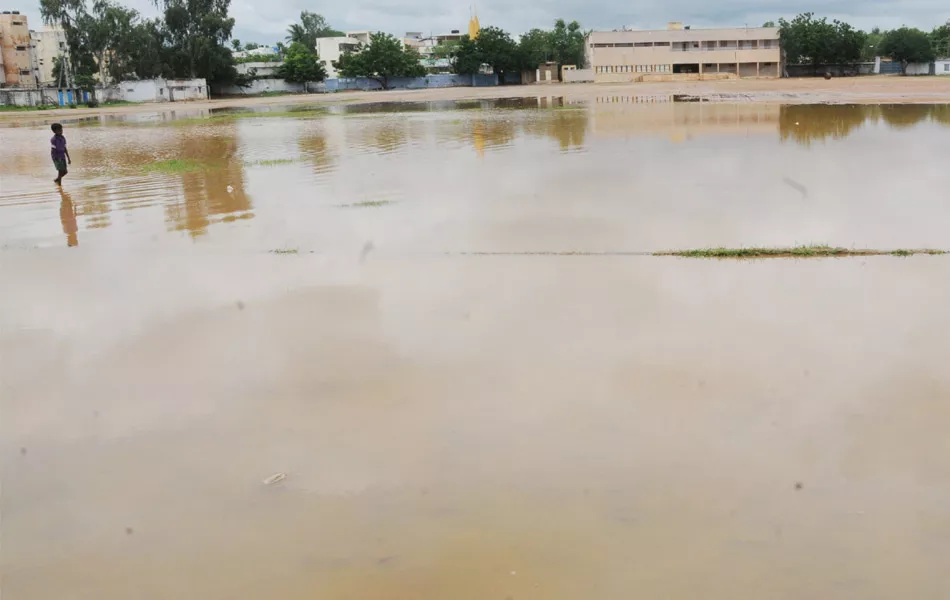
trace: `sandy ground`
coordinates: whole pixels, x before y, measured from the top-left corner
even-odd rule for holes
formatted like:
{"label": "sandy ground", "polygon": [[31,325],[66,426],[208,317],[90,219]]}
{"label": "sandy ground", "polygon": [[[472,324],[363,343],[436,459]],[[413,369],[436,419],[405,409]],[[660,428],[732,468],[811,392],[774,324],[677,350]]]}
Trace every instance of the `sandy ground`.
{"label": "sandy ground", "polygon": [[475,88],[467,87],[419,90],[396,90],[381,92],[352,92],[324,95],[297,95],[219,99],[206,101],[163,105],[146,104],[87,109],[60,109],[49,111],[0,113],[0,121],[21,119],[25,116],[75,116],[181,110],[185,106],[194,109],[210,109],[278,105],[349,102],[353,103],[456,100],[535,96],[561,96],[580,101],[615,94],[651,96],[673,94],[693,95],[717,101],[743,102],[820,103],[950,103],[950,77],[925,77],[871,76],[856,78],[839,78],[828,81],[817,78],[769,79],[752,79],[724,81],[613,84],[560,84]]}

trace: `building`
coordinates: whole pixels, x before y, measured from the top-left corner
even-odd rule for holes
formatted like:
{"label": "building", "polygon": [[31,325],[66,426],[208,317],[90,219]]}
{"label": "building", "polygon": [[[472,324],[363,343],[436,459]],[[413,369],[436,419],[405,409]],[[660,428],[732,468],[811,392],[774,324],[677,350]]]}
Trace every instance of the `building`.
{"label": "building", "polygon": [[68,58],[68,51],[65,33],[62,29],[48,27],[39,31],[30,31],[33,55],[33,63],[38,82],[42,86],[50,86],[69,85],[68,81],[59,82],[54,75],[54,69],[57,59]]}
{"label": "building", "polygon": [[939,76],[941,75],[950,76],[950,58],[938,58],[934,63],[935,68],[934,73]]}
{"label": "building", "polygon": [[371,35],[376,32],[366,30],[364,31],[358,31],[346,32],[346,37],[353,38],[363,45],[369,45],[371,41]]}
{"label": "building", "polygon": [[596,82],[625,82],[679,75],[690,76],[685,78],[700,78],[707,75],[722,77],[779,77],[781,73],[781,54],[778,28],[691,29],[678,23],[670,23],[666,30],[641,31],[596,31],[589,34],[586,41],[587,59]]}
{"label": "building", "polygon": [[343,53],[348,52],[356,51],[359,47],[361,43],[358,38],[346,36],[341,37],[333,37],[317,38],[317,44],[316,51],[320,61],[324,65],[327,75],[327,79],[334,79],[339,77],[338,73],[332,63],[339,60]]}
{"label": "building", "polygon": [[0,15],[0,62],[2,62],[3,76],[2,85],[9,87],[37,87],[37,76],[34,70],[31,48],[31,38],[26,16],[22,15],[16,11],[3,11]]}

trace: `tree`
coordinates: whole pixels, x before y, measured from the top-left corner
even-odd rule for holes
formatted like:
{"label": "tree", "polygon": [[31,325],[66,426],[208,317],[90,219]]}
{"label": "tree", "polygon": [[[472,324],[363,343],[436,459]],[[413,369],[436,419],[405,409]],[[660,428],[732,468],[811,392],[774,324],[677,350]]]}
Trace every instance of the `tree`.
{"label": "tree", "polygon": [[550,46],[553,60],[559,64],[575,65],[582,68],[585,60],[585,36],[576,20],[567,25],[563,19],[558,19],[555,23],[554,30],[550,32]]}
{"label": "tree", "polygon": [[459,41],[453,40],[445,40],[432,48],[431,55],[436,58],[450,58],[459,46]]}
{"label": "tree", "polygon": [[244,50],[247,51],[258,49],[258,48],[263,47],[259,44],[254,42],[249,42],[244,45]]}
{"label": "tree", "polygon": [[477,44],[475,40],[470,39],[468,35],[463,35],[452,54],[453,61],[452,65],[455,73],[465,75],[474,75],[479,73],[483,61]]}
{"label": "tree", "polygon": [[829,23],[825,18],[816,19],[811,12],[798,15],[790,22],[779,18],[779,33],[787,64],[810,64],[816,69],[821,65],[853,63],[860,59],[861,53],[866,41],[866,33],[854,29],[848,24],[835,20]]}
{"label": "tree", "polygon": [[300,43],[311,49],[316,49],[316,39],[323,37],[341,37],[345,35],[343,32],[333,29],[322,15],[310,12],[305,10],[300,13],[300,23],[291,24],[288,28],[287,41]]}
{"label": "tree", "polygon": [[934,28],[930,35],[933,48],[937,58],[950,58],[950,20],[948,24]]}
{"label": "tree", "polygon": [[861,60],[866,62],[873,61],[875,57],[880,55],[880,48],[886,35],[879,27],[874,27],[866,35],[865,42],[862,48],[861,55]]}
{"label": "tree", "polygon": [[204,78],[210,81],[232,80],[236,74],[232,54],[223,45],[230,39],[235,20],[228,16],[230,0],[154,0],[157,6],[163,10],[168,42],[169,65],[175,77]]}
{"label": "tree", "polygon": [[278,76],[290,82],[301,83],[324,81],[327,74],[323,65],[316,54],[300,42],[293,42],[287,50],[284,61],[278,70]]}
{"label": "tree", "polygon": [[494,74],[498,76],[499,84],[503,83],[505,73],[519,68],[518,51],[517,46],[508,33],[499,28],[491,26],[480,30],[475,42],[481,62],[490,66]]}
{"label": "tree", "polygon": [[343,77],[364,77],[378,81],[384,89],[389,89],[389,80],[393,77],[419,77],[425,75],[425,69],[420,62],[421,57],[415,49],[406,47],[402,42],[390,34],[382,33],[372,33],[369,46],[360,48],[356,51],[344,53],[339,60],[334,62],[334,66]]}
{"label": "tree", "polygon": [[551,59],[553,53],[551,49],[550,40],[550,33],[539,29],[532,29],[521,36],[518,46],[519,59],[520,65],[523,70],[530,70],[535,69],[541,64]]}
{"label": "tree", "polygon": [[935,53],[929,36],[924,32],[914,28],[903,27],[888,32],[882,44],[881,53],[901,63],[901,72],[906,75],[908,63],[929,62],[935,60]]}
{"label": "tree", "polygon": [[242,51],[242,45],[240,40],[236,38],[235,38],[231,40],[231,45],[234,51],[238,52]]}
{"label": "tree", "polygon": [[776,27],[776,23],[770,20],[765,22],[762,26],[764,28],[772,28]]}

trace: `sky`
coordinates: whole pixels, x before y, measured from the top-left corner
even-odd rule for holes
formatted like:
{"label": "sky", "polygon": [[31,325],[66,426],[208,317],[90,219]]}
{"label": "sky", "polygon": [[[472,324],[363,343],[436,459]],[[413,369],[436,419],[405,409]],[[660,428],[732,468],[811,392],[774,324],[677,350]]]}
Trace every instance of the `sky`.
{"label": "sky", "polygon": [[[663,29],[668,21],[680,21],[695,28],[723,26],[757,26],[780,17],[792,18],[798,13],[811,11],[820,16],[840,19],[862,29],[878,26],[885,29],[906,25],[927,30],[950,20],[950,4],[945,0],[769,0],[669,0],[663,3],[652,0],[601,0],[594,2],[575,0],[480,0],[476,6],[481,26],[496,25],[516,35],[533,28],[550,28],[555,19],[578,20],[585,29],[614,29],[625,27],[639,29]],[[360,0],[315,2],[311,0],[232,0],[231,14],[236,20],[234,37],[246,42],[271,44],[284,39],[288,25],[297,20],[300,12],[306,10],[324,15],[333,27],[340,30],[380,30],[402,36],[405,32],[444,33],[454,29],[466,31],[470,12],[469,0]],[[8,0],[2,10],[19,10],[27,15],[31,29],[42,27],[38,0],[26,0],[18,7],[15,0]],[[118,0],[148,16],[157,15],[152,0]]]}

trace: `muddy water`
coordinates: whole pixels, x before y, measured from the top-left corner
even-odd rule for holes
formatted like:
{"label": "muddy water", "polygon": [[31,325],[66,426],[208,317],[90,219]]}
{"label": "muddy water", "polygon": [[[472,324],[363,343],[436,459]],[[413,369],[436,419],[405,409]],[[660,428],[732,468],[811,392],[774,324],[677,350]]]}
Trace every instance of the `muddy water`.
{"label": "muddy water", "polygon": [[[563,108],[555,98],[534,105],[357,107],[289,116],[178,115],[177,122],[113,121],[68,125],[74,168],[61,196],[47,181],[46,131],[31,126],[0,130],[0,277],[0,454],[4,598],[398,598],[943,598],[950,593],[944,574],[950,543],[950,442],[947,438],[950,262],[942,257],[732,262],[621,256],[459,255],[471,251],[643,250],[725,244],[829,243],[873,247],[946,246],[947,114],[940,108],[731,106],[613,97]],[[189,172],[145,170],[174,159]]]}

